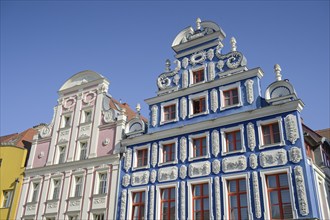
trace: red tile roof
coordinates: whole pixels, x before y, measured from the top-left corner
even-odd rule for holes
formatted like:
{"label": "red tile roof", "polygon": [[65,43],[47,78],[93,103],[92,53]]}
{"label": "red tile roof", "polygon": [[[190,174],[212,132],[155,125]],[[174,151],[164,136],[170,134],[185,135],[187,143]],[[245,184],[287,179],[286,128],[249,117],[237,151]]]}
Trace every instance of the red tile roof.
{"label": "red tile roof", "polygon": [[[121,103],[112,97],[110,97],[110,107],[119,111],[122,110],[118,108],[123,108],[127,111],[125,113],[127,117],[127,121],[129,121],[135,117],[136,117],[137,113],[136,111],[132,110],[132,108],[128,105],[130,104],[125,103]],[[140,114],[140,118],[145,122],[147,122],[147,119],[141,115]]]}
{"label": "red tile roof", "polygon": [[13,145],[19,147],[23,147],[26,145],[22,142],[25,141],[32,142],[33,138],[33,137],[37,132],[37,130],[33,128],[30,128],[20,133],[17,133],[4,136],[0,137],[0,145],[6,145],[8,144]]}
{"label": "red tile roof", "polygon": [[327,129],[318,130],[314,131],[320,135],[320,136],[325,137],[329,140],[330,140],[330,128],[325,128]]}

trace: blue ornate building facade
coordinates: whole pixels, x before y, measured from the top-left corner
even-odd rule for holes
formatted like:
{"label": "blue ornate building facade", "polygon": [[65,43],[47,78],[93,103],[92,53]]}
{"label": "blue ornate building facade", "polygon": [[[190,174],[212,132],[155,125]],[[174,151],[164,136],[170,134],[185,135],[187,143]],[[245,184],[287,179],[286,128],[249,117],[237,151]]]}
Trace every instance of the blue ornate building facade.
{"label": "blue ornate building facade", "polygon": [[[259,68],[248,69],[246,57],[237,50],[235,38],[231,38],[229,53],[223,51],[226,34],[215,22],[196,20],[196,28],[189,27],[181,31],[173,41],[172,48],[175,53],[175,68],[171,71],[170,60],[166,61],[165,72],[160,75],[157,80],[158,91],[157,96],[146,100],[150,111],[149,125],[138,115],[127,123],[125,133],[126,138],[121,142],[121,152],[123,156],[121,160],[120,183],[118,197],[117,219],[277,219],[292,218],[296,219],[323,218],[329,217],[329,211],[320,211],[315,178],[315,172],[306,154],[302,124],[300,114],[304,105],[288,80],[282,80],[280,65],[275,65],[274,70],[277,80],[269,85],[263,98],[260,85],[264,72]],[[329,207],[326,199],[325,207]]]}

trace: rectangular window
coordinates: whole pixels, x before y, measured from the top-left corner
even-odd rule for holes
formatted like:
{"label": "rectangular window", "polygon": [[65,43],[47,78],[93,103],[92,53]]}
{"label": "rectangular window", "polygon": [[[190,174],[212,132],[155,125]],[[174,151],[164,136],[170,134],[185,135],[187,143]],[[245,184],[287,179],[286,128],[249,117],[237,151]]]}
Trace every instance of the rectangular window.
{"label": "rectangular window", "polygon": [[174,103],[173,105],[165,106],[164,107],[164,121],[170,121],[175,119],[176,117],[176,106]]}
{"label": "rectangular window", "polygon": [[71,116],[67,115],[68,116],[64,116],[63,119],[63,124],[62,122],[63,127],[62,125],[63,128],[68,127],[71,125]]}
{"label": "rectangular window", "polygon": [[277,174],[267,175],[266,177],[268,196],[268,201],[270,212],[271,219],[292,219],[293,217],[291,202],[290,195],[288,179],[287,173],[279,173],[281,174]]}
{"label": "rectangular window", "polygon": [[314,159],[314,153],[312,147],[306,142],[305,141],[305,146],[307,158],[308,156],[311,160],[312,159],[313,162],[315,162]]}
{"label": "rectangular window", "polygon": [[278,143],[280,142],[280,134],[278,122],[276,122],[274,123],[262,125],[263,145],[268,145]]}
{"label": "rectangular window", "polygon": [[87,159],[87,142],[80,142],[80,160],[84,160]]}
{"label": "rectangular window", "polygon": [[53,194],[52,199],[55,200],[59,199],[60,187],[61,181],[59,180],[53,180]]}
{"label": "rectangular window", "polygon": [[6,190],[8,191],[3,191],[3,199],[2,208],[9,208],[11,204],[12,195],[13,191],[11,190]]}
{"label": "rectangular window", "polygon": [[248,219],[248,205],[247,198],[246,183],[246,179],[232,179],[234,180],[229,180],[227,181],[228,193],[228,206],[229,218],[232,219]]}
{"label": "rectangular window", "polygon": [[99,190],[98,194],[103,194],[107,193],[107,173],[100,173],[99,176]]}
{"label": "rectangular window", "polygon": [[192,102],[193,108],[193,114],[198,114],[206,111],[206,104],[205,97],[202,97],[198,99],[194,99]]}
{"label": "rectangular window", "polygon": [[84,122],[87,123],[91,122],[91,118],[92,114],[90,110],[86,111],[84,111]]}
{"label": "rectangular window", "polygon": [[164,144],[163,147],[163,163],[174,161],[175,153],[175,144],[173,143],[169,143],[171,144]]}
{"label": "rectangular window", "polygon": [[38,183],[33,183],[33,184],[32,188],[33,186],[32,197],[31,202],[36,202],[38,198],[39,192],[39,188],[40,184]]}
{"label": "rectangular window", "polygon": [[172,188],[167,188],[161,189],[161,213],[160,215],[162,220],[168,220],[175,219],[175,205],[176,207],[175,200],[176,200],[175,195],[175,187],[170,187]]}
{"label": "rectangular window", "polygon": [[193,157],[197,157],[204,156],[207,154],[206,137],[201,137],[199,138],[193,138]]}
{"label": "rectangular window", "polygon": [[105,220],[105,217],[103,213],[99,214],[94,214],[93,219],[94,220]]}
{"label": "rectangular window", "polygon": [[196,83],[203,82],[204,80],[204,69],[200,69],[200,70],[193,71],[193,81],[194,85]]}
{"label": "rectangular window", "polygon": [[237,131],[226,132],[226,152],[230,152],[242,150],[241,135],[241,131],[239,130],[235,130]]}
{"label": "rectangular window", "polygon": [[148,161],[148,149],[139,149],[141,150],[137,150],[137,167],[142,167],[147,165]]}
{"label": "rectangular window", "polygon": [[73,215],[75,216],[68,216],[68,220],[78,220],[79,218],[78,217],[80,216],[77,215]]}
{"label": "rectangular window", "polygon": [[234,88],[229,90],[223,91],[224,107],[232,106],[233,105],[237,105],[239,102],[238,89],[236,88]]}
{"label": "rectangular window", "polygon": [[58,162],[59,164],[64,163],[65,157],[65,146],[59,146],[58,150],[59,148],[59,157]]}
{"label": "rectangular window", "polygon": [[82,188],[82,179],[84,178],[80,177],[76,177],[75,180],[75,186],[74,197],[78,197],[81,196]]}
{"label": "rectangular window", "polygon": [[192,186],[192,190],[193,200],[192,202],[193,206],[193,219],[196,220],[206,220],[210,218],[209,207],[209,185],[208,183],[205,183],[201,184],[197,184]]}
{"label": "rectangular window", "polygon": [[132,220],[141,220],[146,218],[144,218],[145,216],[144,212],[145,208],[145,191],[140,191],[142,192],[133,192],[133,197],[132,195],[133,200],[132,207]]}

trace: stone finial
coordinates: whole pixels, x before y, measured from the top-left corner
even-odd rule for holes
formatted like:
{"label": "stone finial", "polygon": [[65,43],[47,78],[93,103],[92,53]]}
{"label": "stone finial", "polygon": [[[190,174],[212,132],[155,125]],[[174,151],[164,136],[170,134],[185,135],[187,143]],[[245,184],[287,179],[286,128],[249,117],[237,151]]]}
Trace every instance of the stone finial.
{"label": "stone finial", "polygon": [[281,81],[282,80],[281,69],[280,65],[279,64],[275,64],[274,67],[274,71],[276,75],[276,79],[277,81]]}
{"label": "stone finial", "polygon": [[167,59],[165,63],[165,70],[166,72],[170,72],[171,71],[170,67],[171,65],[171,63],[169,59]]}
{"label": "stone finial", "polygon": [[233,36],[230,41],[231,45],[231,51],[236,51],[237,47],[236,44],[237,42],[235,38]]}
{"label": "stone finial", "polygon": [[196,20],[196,30],[200,30],[201,28],[201,20],[202,19],[198,18]]}
{"label": "stone finial", "polygon": [[136,109],[138,113],[139,115],[140,113],[141,107],[140,103],[137,103],[136,108]]}

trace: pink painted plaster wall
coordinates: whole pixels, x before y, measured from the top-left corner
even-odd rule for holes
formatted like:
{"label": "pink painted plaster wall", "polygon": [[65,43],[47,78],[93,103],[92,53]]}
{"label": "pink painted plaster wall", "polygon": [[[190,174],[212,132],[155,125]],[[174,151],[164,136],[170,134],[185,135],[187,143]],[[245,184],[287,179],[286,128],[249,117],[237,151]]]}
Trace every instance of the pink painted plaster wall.
{"label": "pink painted plaster wall", "polygon": [[45,142],[43,143],[37,144],[35,153],[34,158],[33,164],[33,168],[39,167],[43,167],[46,164],[47,160],[48,153],[50,144],[50,142]]}
{"label": "pink painted plaster wall", "polygon": [[[99,137],[97,149],[97,156],[103,156],[112,154],[113,150],[114,150],[115,134],[115,127],[111,127],[104,130],[101,130],[99,133]],[[103,141],[107,139],[111,140],[110,141],[108,145],[104,145],[103,142]]]}

